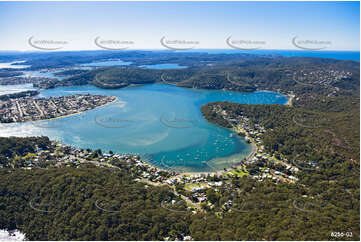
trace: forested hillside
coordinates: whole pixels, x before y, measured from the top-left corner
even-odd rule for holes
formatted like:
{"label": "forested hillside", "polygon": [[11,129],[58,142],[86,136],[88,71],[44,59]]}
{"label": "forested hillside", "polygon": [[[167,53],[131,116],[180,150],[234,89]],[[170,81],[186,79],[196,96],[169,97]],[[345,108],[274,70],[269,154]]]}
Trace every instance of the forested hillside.
{"label": "forested hillside", "polygon": [[182,238],[181,234],[189,234],[190,213],[180,214],[172,213],[164,209],[160,205],[162,201],[170,201],[175,196],[165,188],[151,187],[134,181],[130,175],[125,169],[113,174],[111,170],[96,168],[65,168],[53,170],[36,170],[28,171],[20,169],[15,170],[7,169],[0,170],[1,181],[0,188],[0,227],[10,229],[19,228],[29,240],[162,240],[166,237],[171,237],[174,241],[177,237]]}
{"label": "forested hillside", "polygon": [[[69,78],[61,81],[58,85],[79,85],[92,84],[101,88],[120,88],[135,84],[165,83],[188,88],[226,90],[249,92],[257,90],[266,90],[281,91],[284,93],[296,93],[300,99],[312,95],[332,96],[349,95],[353,95],[358,92],[360,78],[359,63],[354,61],[344,61],[328,59],[295,57],[289,58],[281,58],[259,57],[254,57],[250,58],[245,57],[238,59],[230,58],[229,62],[222,62],[216,61],[212,64],[182,69],[172,69],[160,70],[146,69],[133,66],[125,67],[116,67],[98,68]],[[205,63],[202,59],[198,59],[201,63]]]}
{"label": "forested hillside", "polygon": [[[199,208],[191,207],[189,202],[184,207],[185,184],[178,184],[173,187],[140,178],[144,170],[123,162],[108,162],[106,167],[100,165],[100,150],[86,152],[92,159],[78,158],[77,163],[62,160],[56,166],[50,162],[53,154],[69,157],[73,157],[63,145],[52,145],[48,137],[0,138],[0,229],[20,229],[29,240],[271,240],[359,240],[360,222],[360,159],[360,135],[359,62],[297,57],[288,58],[242,55],[172,54],[153,54],[146,52],[119,52],[75,58],[71,53],[64,53],[59,61],[56,56],[46,58],[40,54],[36,55],[25,64],[32,64],[34,69],[45,67],[62,67],[112,57],[134,62],[131,66],[98,68],[88,71],[70,71],[74,76],[57,82],[51,86],[92,85],[102,88],[122,88],[132,85],[162,83],[189,88],[250,92],[257,90],[268,90],[277,91],[293,97],[292,105],[249,105],[224,102],[209,103],[201,107],[201,111],[209,122],[229,128],[234,128],[222,114],[248,118],[250,126],[265,128],[257,138],[266,151],[273,155],[250,163],[244,159],[244,167],[230,170],[218,175],[204,175],[207,182],[222,184],[206,188],[206,202],[198,204]],[[155,70],[140,68],[135,65],[155,63],[177,63],[189,67],[184,69]],[[44,166],[29,166],[24,163],[33,159],[35,152],[47,153],[36,157],[43,157]],[[267,175],[282,172],[283,180]],[[341,237],[333,236],[332,232],[343,232],[349,235]],[[165,180],[175,174],[166,173]],[[84,154],[85,150],[79,150],[73,153]],[[56,152],[45,152],[56,147]],[[307,161],[307,166],[296,162]],[[241,119],[233,118],[235,124]]]}
{"label": "forested hillside", "polygon": [[[215,106],[229,114],[240,115],[249,118],[251,124],[258,124],[264,127],[266,131],[261,137],[266,151],[288,160],[290,164],[298,166],[301,170],[297,173],[299,188],[302,195],[312,196],[314,200],[309,203],[321,210],[313,213],[314,218],[306,218],[304,226],[317,217],[325,220],[318,226],[313,225],[308,228],[318,227],[321,231],[325,223],[329,224],[331,229],[333,225],[344,229],[353,227],[354,234],[359,232],[359,217],[360,207],[359,194],[360,157],[359,104],[358,99],[342,98],[324,98],[324,101],[311,103],[303,102],[301,106],[297,101],[294,107],[278,105],[250,105],[222,102],[211,103],[202,107],[202,112],[208,121],[230,128],[233,127],[218,113],[213,111]],[[250,166],[256,169],[272,165],[259,162]],[[312,161],[312,166],[306,167],[296,161]],[[282,195],[274,190],[269,193],[280,197]],[[290,196],[289,192],[284,192],[284,195]],[[345,103],[354,103],[346,107]],[[275,225],[279,230],[281,225]],[[279,211],[286,212],[286,208]],[[311,237],[306,237],[302,239],[311,239]],[[351,219],[347,223],[346,218]]]}

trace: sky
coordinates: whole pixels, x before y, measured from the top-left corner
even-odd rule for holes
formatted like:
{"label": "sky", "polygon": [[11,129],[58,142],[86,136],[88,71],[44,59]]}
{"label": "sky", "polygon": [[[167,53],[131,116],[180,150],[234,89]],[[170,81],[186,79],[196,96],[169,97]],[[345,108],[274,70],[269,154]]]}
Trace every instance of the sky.
{"label": "sky", "polygon": [[[95,44],[95,38],[99,37],[98,42],[103,40],[126,41],[126,44],[116,45],[102,42],[101,46],[112,47],[127,47],[131,49],[167,49],[160,41],[164,36],[163,41],[171,40],[192,41],[193,44],[173,44],[166,42],[168,46],[180,48],[192,47],[198,49],[231,49],[226,40],[229,36],[231,41],[248,41],[249,44],[233,42],[237,46],[242,48],[283,49],[299,49],[291,42],[295,36],[297,41],[304,41],[301,46],[314,48],[321,47],[327,50],[360,50],[360,7],[359,2],[0,2],[0,50],[37,50],[29,44],[29,37],[35,46],[60,47],[64,50],[96,50],[102,48]],[[46,45],[40,40],[55,41],[59,42]],[[310,44],[307,40],[323,42]]]}

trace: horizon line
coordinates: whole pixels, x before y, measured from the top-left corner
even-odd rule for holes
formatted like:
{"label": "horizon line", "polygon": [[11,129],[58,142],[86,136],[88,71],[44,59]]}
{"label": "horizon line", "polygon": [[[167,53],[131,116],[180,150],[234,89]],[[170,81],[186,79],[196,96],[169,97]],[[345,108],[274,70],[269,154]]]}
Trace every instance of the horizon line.
{"label": "horizon line", "polygon": [[33,52],[42,53],[57,53],[61,52],[90,51],[98,51],[119,52],[144,51],[159,51],[180,52],[193,52],[199,50],[223,50],[241,52],[245,52],[266,51],[290,51],[311,52],[327,52],[332,51],[353,52],[360,52],[360,50],[335,49],[325,50],[327,49],[319,50],[312,50],[290,49],[268,49],[246,50],[242,50],[226,48],[201,48],[185,50],[179,50],[163,49],[165,48],[159,49],[155,48],[149,49],[146,48],[142,49],[135,49],[117,50],[95,49],[83,49],[61,50],[46,50],[48,51],[42,50],[0,50],[0,52],[23,52],[31,53],[29,52],[35,53]]}

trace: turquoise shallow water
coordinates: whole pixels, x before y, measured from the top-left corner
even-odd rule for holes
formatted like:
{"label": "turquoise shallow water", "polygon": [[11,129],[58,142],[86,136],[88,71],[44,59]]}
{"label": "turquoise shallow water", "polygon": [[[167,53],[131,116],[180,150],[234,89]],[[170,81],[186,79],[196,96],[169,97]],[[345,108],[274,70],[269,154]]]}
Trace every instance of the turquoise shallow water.
{"label": "turquoise shallow water", "polygon": [[287,102],[287,98],[279,93],[269,92],[239,93],[220,91],[186,89],[163,84],[154,84],[114,90],[105,90],[90,86],[65,87],[41,91],[41,96],[45,97],[87,93],[118,96],[118,100],[111,104],[88,111],[82,114],[70,116],[53,120],[18,124],[1,124],[1,136],[19,136],[46,135],[52,138],[77,147],[94,149],[100,148],[105,152],[111,150],[115,152],[139,154],[148,159],[150,163],[162,167],[175,167],[184,171],[209,171],[231,166],[234,163],[239,161],[250,153],[252,147],[241,138],[234,134],[230,130],[208,123],[201,115],[200,106],[208,102],[221,101],[229,101],[252,104],[283,104]]}

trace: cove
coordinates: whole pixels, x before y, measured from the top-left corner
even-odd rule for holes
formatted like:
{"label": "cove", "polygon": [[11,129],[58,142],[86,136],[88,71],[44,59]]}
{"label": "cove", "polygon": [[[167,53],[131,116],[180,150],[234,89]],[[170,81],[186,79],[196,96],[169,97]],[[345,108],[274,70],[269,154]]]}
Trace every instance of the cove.
{"label": "cove", "polygon": [[261,91],[250,93],[241,93],[226,91],[187,89],[165,84],[151,84],[114,90],[99,89],[93,86],[82,86],[62,87],[53,89],[41,90],[40,97],[47,97],[89,93],[103,95],[112,95],[118,98],[115,102],[83,113],[62,118],[44,121],[13,124],[1,124],[1,136],[29,136],[44,135],[67,144],[81,148],[100,149],[104,152],[110,152],[139,154],[148,162],[160,168],[171,168],[184,172],[206,172],[218,170],[228,167],[240,161],[251,152],[251,145],[230,130],[211,124],[204,119],[200,111],[201,105],[211,102],[220,101],[227,101],[250,104],[284,104],[289,100],[285,96],[275,92]]}

